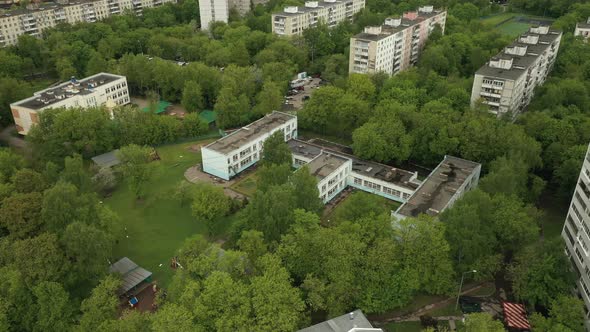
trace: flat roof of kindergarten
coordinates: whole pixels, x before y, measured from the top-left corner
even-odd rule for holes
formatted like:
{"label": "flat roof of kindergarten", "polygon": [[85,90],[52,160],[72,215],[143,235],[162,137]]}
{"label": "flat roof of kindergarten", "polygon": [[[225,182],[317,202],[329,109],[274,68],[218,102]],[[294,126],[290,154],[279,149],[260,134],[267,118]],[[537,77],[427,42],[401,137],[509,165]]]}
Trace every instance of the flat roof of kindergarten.
{"label": "flat roof of kindergarten", "polygon": [[340,167],[350,160],[349,159],[336,155],[324,151],[319,155],[312,160],[307,164],[310,173],[314,176],[320,181],[327,177],[334,172]]}
{"label": "flat roof of kindergarten", "polygon": [[60,84],[54,87],[49,88],[34,93],[32,97],[13,103],[12,105],[24,107],[35,110],[39,110],[43,108],[48,107],[62,100],[68,99],[80,95],[87,95],[93,93],[95,88],[126,77],[118,75],[106,73],[100,73],[78,81],[74,77],[69,81]]}
{"label": "flat roof of kindergarten", "polygon": [[225,154],[240,148],[269,132],[293,119],[296,119],[296,116],[281,112],[274,111],[262,118],[251,123],[218,140],[207,145],[206,148],[215,151]]}
{"label": "flat roof of kindergarten", "polygon": [[461,187],[467,178],[479,168],[481,164],[460,158],[449,156],[445,156],[445,158],[433,171],[409,199],[406,203],[402,204],[396,212],[407,217],[415,217],[422,213],[434,216],[438,215],[447,205],[460,187]]}
{"label": "flat roof of kindergarten", "polygon": [[323,152],[327,152],[341,156],[352,161],[352,172],[387,182],[413,190],[417,189],[419,185],[411,181],[414,176],[414,173],[379,163],[360,159],[352,155],[342,152],[342,149],[337,150],[330,146],[336,144],[325,141],[321,144],[329,143],[328,146],[311,143],[295,139],[288,140],[288,144],[293,154],[303,156],[309,159],[315,158]]}

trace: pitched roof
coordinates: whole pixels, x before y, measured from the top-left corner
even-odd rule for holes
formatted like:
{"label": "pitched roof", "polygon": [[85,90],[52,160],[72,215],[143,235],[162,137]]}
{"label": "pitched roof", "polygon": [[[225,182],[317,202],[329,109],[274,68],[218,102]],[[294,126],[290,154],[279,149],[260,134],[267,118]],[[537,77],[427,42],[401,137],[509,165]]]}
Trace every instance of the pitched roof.
{"label": "pitched roof", "polygon": [[122,275],[123,283],[117,292],[119,296],[127,292],[148,278],[152,275],[152,273],[139,266],[128,258],[124,257],[109,267],[109,273],[117,273]]}

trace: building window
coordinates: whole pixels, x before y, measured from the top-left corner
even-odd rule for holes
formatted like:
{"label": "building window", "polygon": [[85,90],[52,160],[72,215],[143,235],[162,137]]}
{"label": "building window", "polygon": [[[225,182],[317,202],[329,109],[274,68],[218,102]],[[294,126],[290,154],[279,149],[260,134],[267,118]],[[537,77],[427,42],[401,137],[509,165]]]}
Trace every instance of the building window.
{"label": "building window", "polygon": [[581,263],[583,263],[584,262],[583,257],[578,248],[576,246],[575,251],[576,255]]}
{"label": "building window", "polygon": [[362,180],[358,178],[354,177],[354,181],[353,179],[355,185],[362,185]]}

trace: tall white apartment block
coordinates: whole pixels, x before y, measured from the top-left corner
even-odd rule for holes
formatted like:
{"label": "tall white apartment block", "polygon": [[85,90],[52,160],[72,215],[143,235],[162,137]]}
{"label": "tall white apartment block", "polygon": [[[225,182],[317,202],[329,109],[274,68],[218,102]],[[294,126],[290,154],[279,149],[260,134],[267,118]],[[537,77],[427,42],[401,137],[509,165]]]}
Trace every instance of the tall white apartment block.
{"label": "tall white apartment block", "polygon": [[304,30],[311,27],[315,27],[321,20],[330,27],[334,27],[340,22],[347,20],[352,21],[354,15],[360,11],[365,7],[365,0],[324,0],[322,1],[307,1],[303,7],[291,6],[285,7],[283,12],[272,14],[272,30],[274,34],[285,36],[302,35]]}
{"label": "tall white apartment block", "polygon": [[0,14],[0,46],[12,45],[16,44],[19,36],[25,34],[36,36],[40,36],[44,30],[55,26],[61,23],[67,23],[72,24],[80,22],[95,22],[106,18],[113,15],[118,15],[126,11],[134,12],[137,15],[141,15],[144,8],[158,7],[165,3],[172,2],[176,2],[176,0],[105,0],[83,1],[74,1],[60,0],[59,3],[43,3],[39,5],[32,5],[25,9],[10,10]]}
{"label": "tall white apartment block", "polygon": [[576,187],[570,205],[562,233],[566,246],[566,252],[571,261],[574,270],[577,276],[576,284],[581,297],[586,305],[586,323],[587,331],[590,326],[590,146],[584,159]]}
{"label": "tall white apartment block", "polygon": [[201,29],[204,30],[208,30],[211,23],[216,21],[223,22],[227,23],[229,15],[229,4],[228,0],[199,0],[200,19]]}
{"label": "tall white apartment block", "polygon": [[505,114],[509,114],[515,118],[529,103],[533,96],[535,87],[543,84],[554,64],[560,44],[562,32],[557,30],[553,30],[546,26],[530,27],[528,32],[521,35],[515,41],[494,57],[476,72],[472,88],[471,101],[472,106],[480,101],[488,106],[490,112],[495,114],[499,117]]}
{"label": "tall white apartment block", "polygon": [[588,17],[586,22],[584,24],[583,22],[577,23],[574,34],[574,36],[580,36],[587,40],[590,38],[590,17]]}
{"label": "tall white apartment block", "polygon": [[78,107],[85,108],[101,106],[107,104],[110,100],[113,105],[123,105],[129,103],[130,101],[126,77],[107,73],[100,73],[78,81],[74,78],[57,86],[40,91],[34,93],[32,97],[16,102],[10,105],[16,127],[19,134],[26,135],[32,126],[39,123],[39,113],[48,109]]}
{"label": "tall white apartment block", "polygon": [[445,10],[434,10],[432,6],[419,7],[418,11],[404,13],[402,17],[388,18],[382,26],[370,27],[365,27],[364,32],[355,35],[350,40],[349,72],[365,74],[378,72],[382,72],[393,75],[408,68],[417,62],[419,55],[431,33],[438,24],[444,33],[447,14]]}
{"label": "tall white apartment block", "polygon": [[256,121],[206,146],[201,148],[203,171],[210,174],[225,180],[228,180],[253,165],[261,159],[264,141],[275,132],[282,131],[286,142],[297,137],[297,117],[292,115],[276,111]]}

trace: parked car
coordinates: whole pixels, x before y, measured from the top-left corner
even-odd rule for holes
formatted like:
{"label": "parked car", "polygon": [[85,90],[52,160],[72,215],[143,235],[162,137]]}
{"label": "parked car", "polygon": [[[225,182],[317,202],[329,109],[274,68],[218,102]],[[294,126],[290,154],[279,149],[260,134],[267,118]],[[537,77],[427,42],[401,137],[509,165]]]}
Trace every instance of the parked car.
{"label": "parked car", "polygon": [[305,100],[309,100],[311,98],[309,97],[311,96],[307,95],[303,97],[304,102]]}

